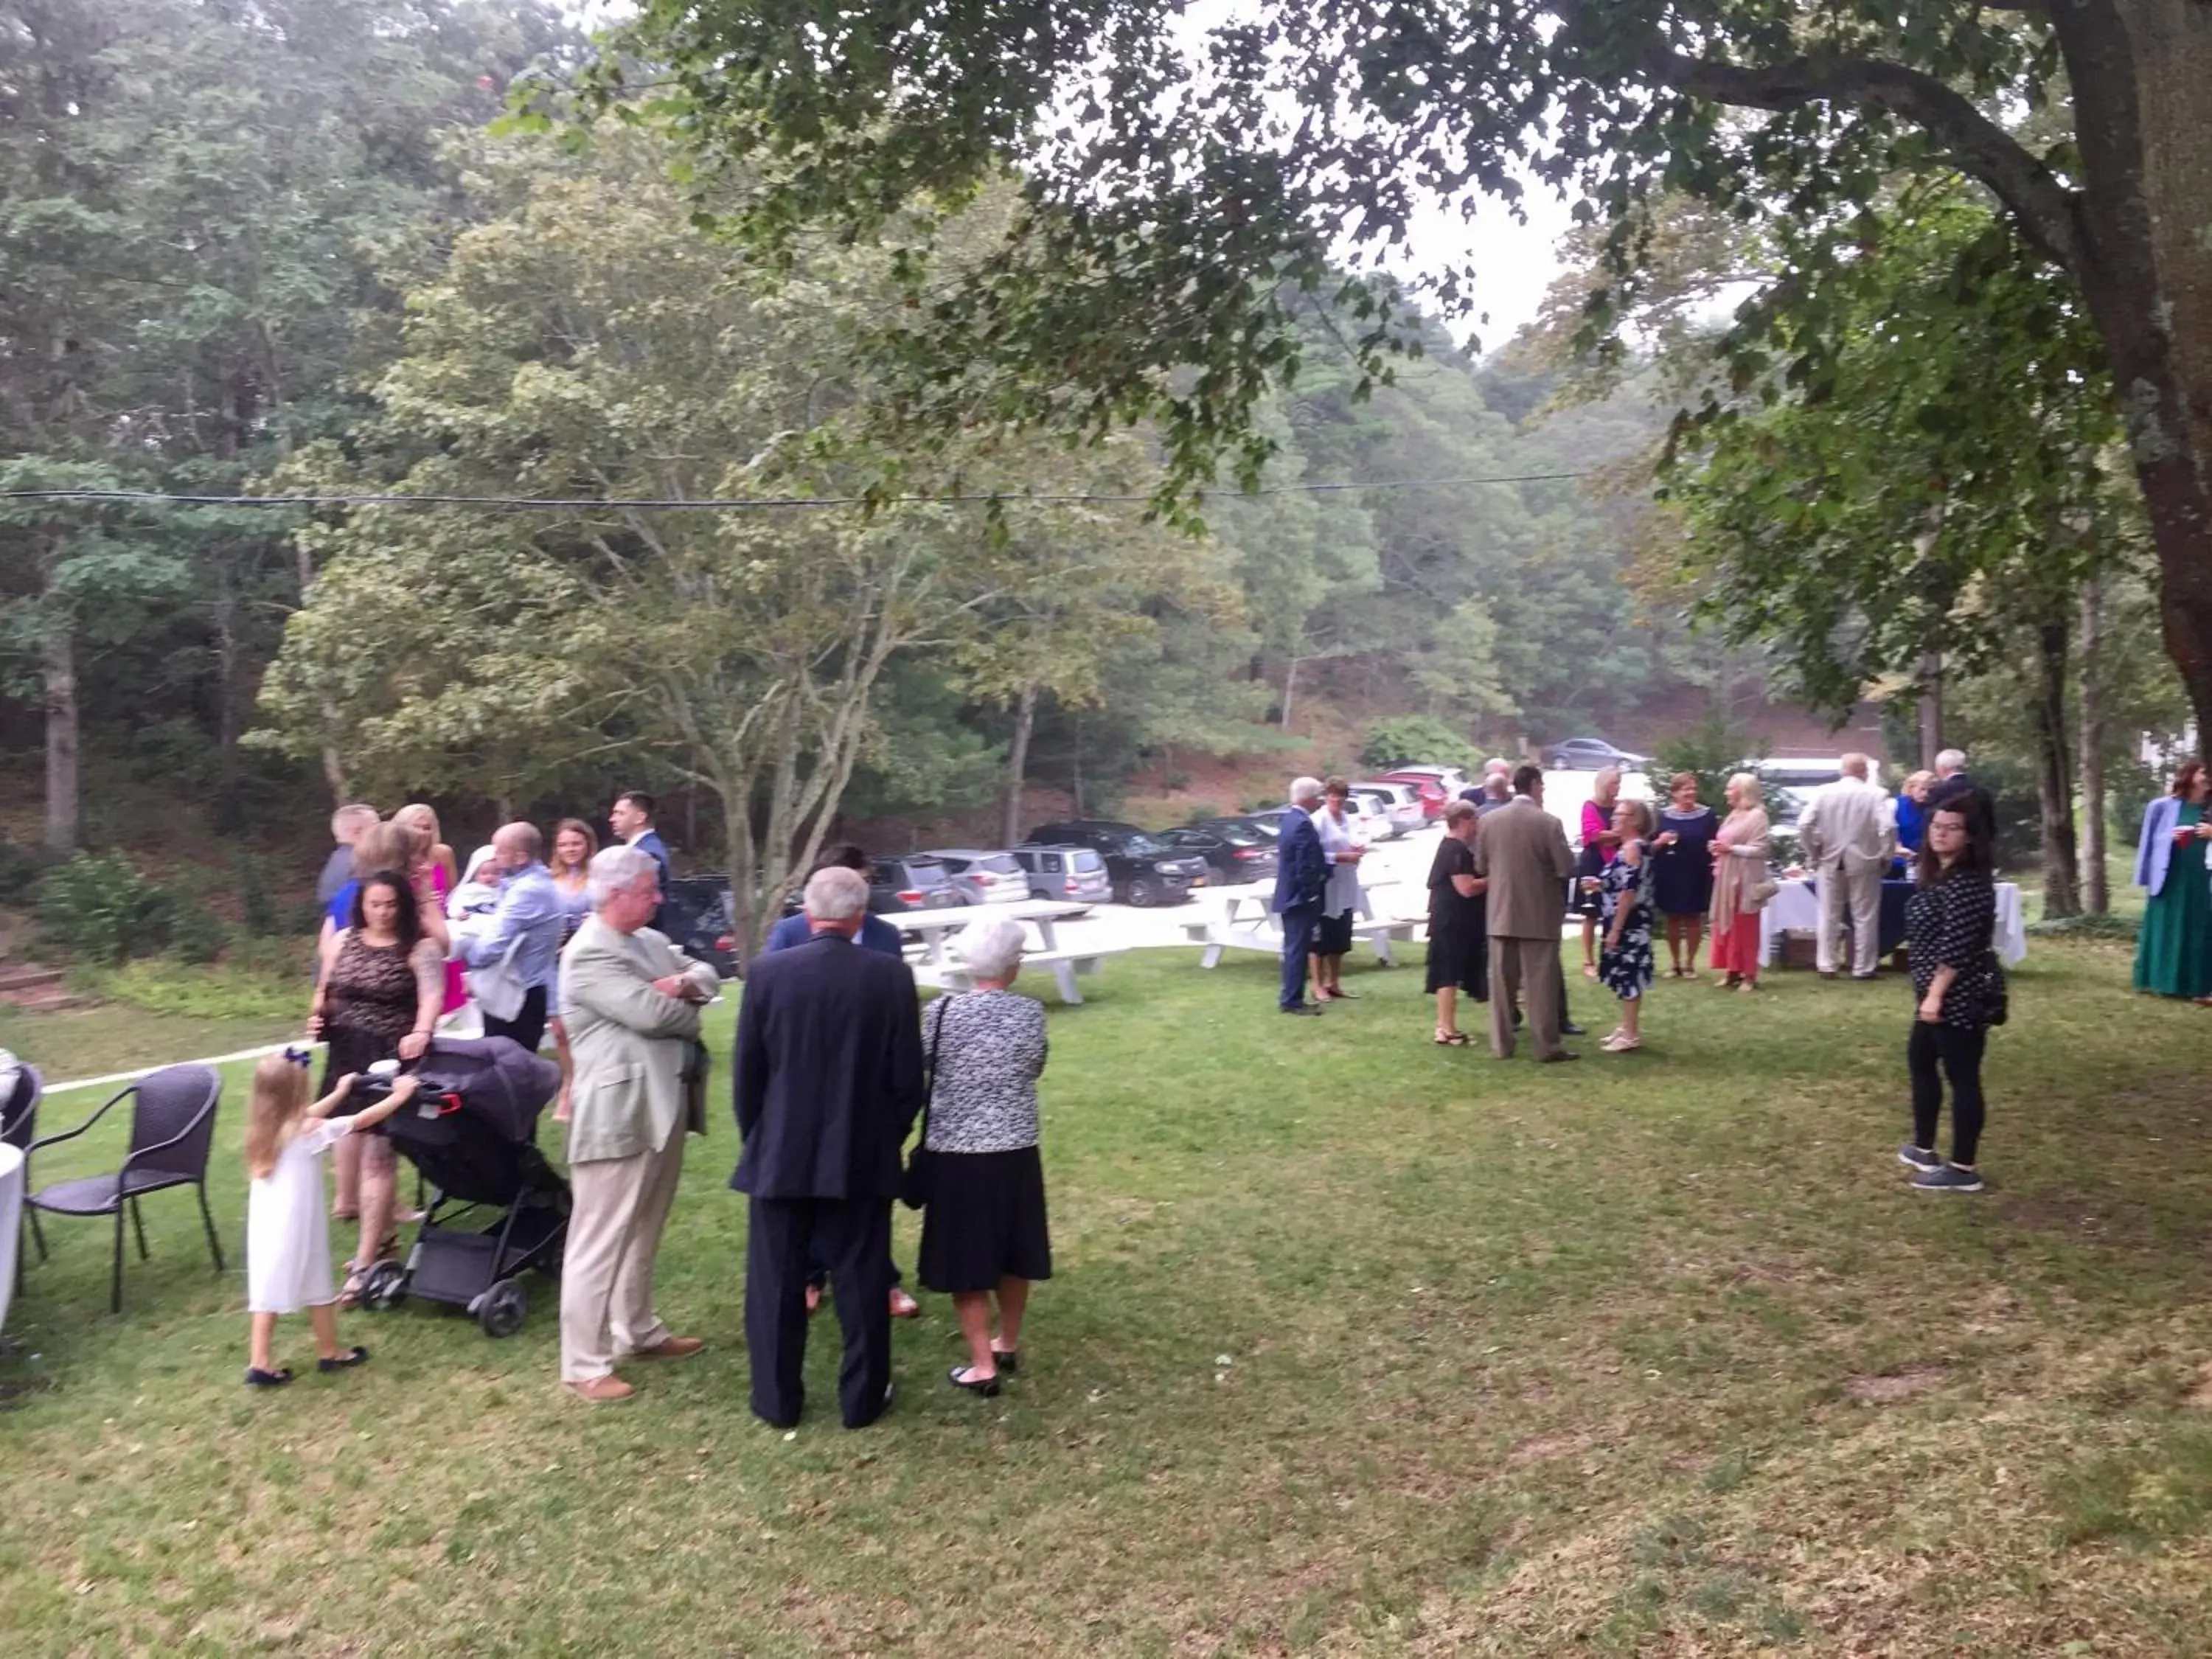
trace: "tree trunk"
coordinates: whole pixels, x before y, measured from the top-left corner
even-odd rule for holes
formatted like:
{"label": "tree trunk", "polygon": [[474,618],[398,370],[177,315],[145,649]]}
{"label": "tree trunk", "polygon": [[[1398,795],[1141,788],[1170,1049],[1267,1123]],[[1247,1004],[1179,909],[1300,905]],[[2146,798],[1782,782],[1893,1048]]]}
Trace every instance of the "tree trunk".
{"label": "tree trunk", "polygon": [[1012,847],[1021,840],[1021,811],[1025,784],[1026,766],[1034,726],[1039,692],[1034,682],[1024,685],[1017,707],[1014,727],[1010,743],[1002,821],[1003,845]]}
{"label": "tree trunk", "polygon": [[243,829],[240,800],[239,731],[239,684],[241,649],[239,634],[239,594],[234,550],[222,549],[216,554],[216,595],[212,618],[216,645],[218,759],[216,821],[218,830],[228,836]]}
{"label": "tree trunk", "polygon": [[1936,756],[1942,747],[1942,659],[1940,653],[1931,653],[1923,658],[1920,672],[1923,688],[1918,705],[1919,769],[1933,771]]}
{"label": "tree trunk", "polygon": [[2081,602],[2077,760],[2081,777],[2084,908],[2093,915],[2110,913],[2104,750],[2106,739],[2102,678],[2103,616],[2101,580],[2093,574],[2084,585]]}
{"label": "tree trunk", "polygon": [[[321,749],[321,763],[326,784],[331,795],[334,807],[349,804],[351,799],[350,784],[336,744],[325,741]],[[301,605],[306,605],[315,574],[312,556],[306,548],[295,546]],[[328,730],[338,729],[338,712],[333,702],[326,696],[322,701],[322,710]]]}
{"label": "tree trunk", "polygon": [[2190,695],[2200,731],[2212,731],[2212,124],[2205,121],[2205,89],[2212,85],[2212,7],[2199,0],[2078,0],[2047,11],[2062,47],[2074,100],[2084,189],[2075,214],[2081,234],[2077,275],[2104,339],[2158,554],[2163,640]]}
{"label": "tree trunk", "polygon": [[2035,631],[2036,654],[2033,713],[2037,738],[2041,860],[2043,864],[2045,917],[2076,916],[2081,910],[2065,699],[2069,645],[2067,622],[2060,618],[2048,621]]}
{"label": "tree trunk", "polygon": [[1279,728],[1286,736],[1290,732],[1297,676],[1301,659],[1294,656],[1289,659],[1279,720]]}
{"label": "tree trunk", "polygon": [[47,852],[64,857],[78,850],[81,837],[79,757],[80,721],[73,618],[57,603],[43,629],[40,652],[45,719],[46,814],[44,845]]}

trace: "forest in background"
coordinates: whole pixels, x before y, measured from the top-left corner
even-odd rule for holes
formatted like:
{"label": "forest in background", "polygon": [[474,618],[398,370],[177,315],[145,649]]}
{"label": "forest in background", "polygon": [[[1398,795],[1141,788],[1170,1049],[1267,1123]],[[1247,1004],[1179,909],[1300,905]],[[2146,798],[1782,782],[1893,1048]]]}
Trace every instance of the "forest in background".
{"label": "forest in background", "polygon": [[[869,362],[897,323],[896,235],[872,248],[804,236],[790,270],[764,269],[704,222],[687,157],[648,118],[586,142],[543,117],[501,119],[518,76],[590,54],[556,7],[486,0],[279,0],[245,9],[201,0],[0,0],[11,59],[0,86],[0,489],[562,497],[563,513],[0,501],[0,733],[12,850],[0,851],[0,903],[26,896],[46,860],[82,847],[128,849],[152,868],[263,860],[252,887],[288,893],[321,854],[320,822],[334,798],[433,799],[459,824],[598,807],[618,782],[668,793],[692,863],[729,870],[740,894],[772,890],[840,819],[1018,827],[1024,789],[1057,789],[1094,812],[1204,767],[1351,763],[1373,721],[1419,714],[1485,750],[1592,731],[1636,744],[1706,720],[1712,744],[1749,745],[1773,703],[1802,692],[1840,721],[1863,690],[1898,692],[1928,653],[1837,615],[1909,561],[1894,519],[1832,507],[1902,459],[1873,446],[1850,474],[1808,418],[1731,453],[1707,447],[1655,507],[1650,474],[1675,409],[1703,394],[1693,360],[1711,320],[1687,302],[1765,251],[1685,235],[1684,277],[1640,356],[1595,379],[1577,371],[1564,326],[1477,365],[1431,319],[1390,381],[1364,396],[1350,317],[1304,301],[1296,375],[1258,416],[1276,449],[1252,495],[1218,488],[1193,523],[1148,516],[1159,458],[1146,428],[1073,448],[1006,424],[924,441]],[[2083,660],[2079,623],[2049,652],[2054,607],[2086,617],[2080,580],[2035,616],[1995,616],[1983,566],[1943,584],[1944,730],[2054,829],[2084,760],[2125,778],[2110,816],[2141,797],[2140,738],[2183,724],[2123,500],[2071,533],[2115,554],[2094,571],[2102,657]],[[683,514],[604,506],[630,498],[866,498],[871,507]],[[1918,685],[1886,708],[1893,754],[1915,753]],[[915,207],[934,233],[1004,210],[988,191],[957,210]],[[1823,675],[1822,651],[1842,635],[1881,640]],[[2094,679],[2100,708],[2093,729],[2065,711]],[[2040,548],[2016,518],[1983,532]],[[1854,564],[1812,556],[1846,532]]]}

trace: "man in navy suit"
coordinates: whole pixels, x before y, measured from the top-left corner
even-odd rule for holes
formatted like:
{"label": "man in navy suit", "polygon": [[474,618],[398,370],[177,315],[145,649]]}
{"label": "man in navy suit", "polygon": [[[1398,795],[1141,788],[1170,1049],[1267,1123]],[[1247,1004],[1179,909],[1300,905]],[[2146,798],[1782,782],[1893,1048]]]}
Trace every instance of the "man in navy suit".
{"label": "man in navy suit", "polygon": [[665,896],[670,890],[672,870],[667,849],[653,825],[656,805],[654,797],[642,791],[632,789],[619,793],[607,817],[615,839],[648,854],[656,862],[664,902],[647,925],[660,932],[667,915]]}
{"label": "man in navy suit", "polygon": [[801,1415],[809,1252],[817,1250],[829,1265],[845,1346],[838,1389],[845,1426],[862,1428],[883,1413],[890,1396],[890,1206],[900,1185],[902,1147],[924,1103],[923,1061],[915,978],[903,961],[859,948],[854,942],[867,909],[868,882],[857,871],[829,867],[809,878],[804,905],[813,933],[806,945],[757,957],[749,967],[738,1028],[732,1089],[743,1152],[731,1185],[750,1196],[744,1324],[751,1370],[751,1409],[770,1425],[789,1428]]}
{"label": "man in navy suit", "polygon": [[1279,915],[1283,930],[1282,976],[1279,1007],[1283,1013],[1319,1015],[1321,1006],[1304,999],[1309,954],[1322,914],[1329,868],[1328,859],[1311,817],[1322,800],[1321,781],[1305,775],[1292,781],[1290,805],[1282,819],[1278,848],[1278,879],[1271,908]]}

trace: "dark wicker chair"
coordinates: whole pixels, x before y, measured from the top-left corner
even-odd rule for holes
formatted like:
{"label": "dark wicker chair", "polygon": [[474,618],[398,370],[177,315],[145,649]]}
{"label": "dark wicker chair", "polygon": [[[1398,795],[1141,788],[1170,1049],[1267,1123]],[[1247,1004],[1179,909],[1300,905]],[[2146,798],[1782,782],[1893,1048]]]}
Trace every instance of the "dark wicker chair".
{"label": "dark wicker chair", "polygon": [[[87,1133],[115,1103],[134,1097],[130,1151],[119,1171],[62,1182],[27,1194],[27,1211],[82,1216],[113,1214],[116,1218],[111,1306],[120,1313],[125,1252],[124,1215],[127,1207],[143,1260],[149,1256],[138,1202],[145,1194],[172,1187],[191,1186],[197,1193],[208,1243],[218,1273],[225,1265],[204,1187],[222,1085],[215,1069],[202,1065],[180,1065],[150,1073],[114,1096],[82,1123],[70,1131],[30,1143],[28,1157]],[[48,1255],[34,1214],[33,1234],[42,1262]]]}

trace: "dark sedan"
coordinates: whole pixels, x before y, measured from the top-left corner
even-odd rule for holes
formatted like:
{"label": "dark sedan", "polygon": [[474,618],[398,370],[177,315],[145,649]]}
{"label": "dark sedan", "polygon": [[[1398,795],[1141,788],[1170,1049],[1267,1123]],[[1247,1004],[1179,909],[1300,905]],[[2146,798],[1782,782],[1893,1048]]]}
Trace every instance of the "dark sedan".
{"label": "dark sedan", "polygon": [[1204,820],[1165,834],[1163,839],[1179,850],[1194,853],[1206,860],[1212,880],[1223,885],[1273,879],[1278,871],[1277,839],[1272,826],[1266,829],[1245,818],[1225,817]]}

